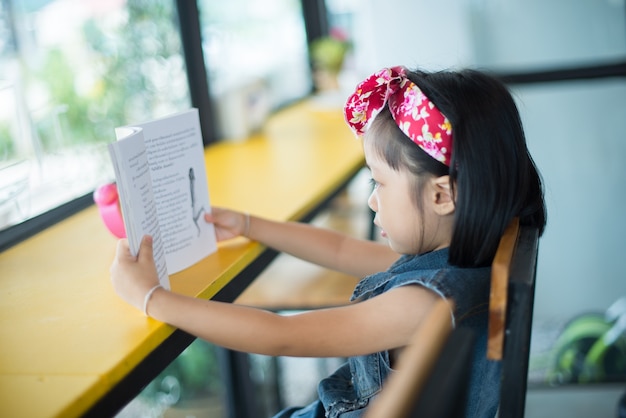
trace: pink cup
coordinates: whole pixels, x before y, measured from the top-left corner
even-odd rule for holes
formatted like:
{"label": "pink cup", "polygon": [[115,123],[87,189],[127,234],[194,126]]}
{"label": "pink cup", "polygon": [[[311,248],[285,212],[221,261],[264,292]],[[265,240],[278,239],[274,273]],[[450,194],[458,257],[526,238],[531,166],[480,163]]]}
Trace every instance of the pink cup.
{"label": "pink cup", "polygon": [[95,190],[93,195],[94,201],[98,208],[102,219],[106,226],[113,235],[119,238],[125,238],[126,234],[119,202],[119,198],[117,188],[115,183],[111,183],[100,186]]}

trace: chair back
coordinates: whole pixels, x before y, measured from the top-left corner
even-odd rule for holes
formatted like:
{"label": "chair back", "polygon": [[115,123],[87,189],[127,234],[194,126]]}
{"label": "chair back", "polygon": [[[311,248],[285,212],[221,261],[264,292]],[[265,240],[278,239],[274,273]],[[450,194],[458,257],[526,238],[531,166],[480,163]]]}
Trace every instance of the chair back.
{"label": "chair back", "polygon": [[466,414],[466,408],[474,347],[476,336],[475,331],[466,327],[457,327],[452,331],[435,363],[428,379],[420,393],[416,395],[415,403],[409,415],[410,418],[434,417],[441,418],[464,418]]}
{"label": "chair back", "polygon": [[[396,372],[389,376],[381,393],[372,403],[365,415],[366,418],[389,417],[394,418],[431,417],[446,418],[463,416],[475,336],[471,330],[461,327],[452,330],[450,316],[452,301],[440,300],[435,305],[397,362]],[[538,246],[538,229],[520,226],[517,217],[503,234],[492,265],[487,358],[502,361],[499,418],[523,418],[525,406]]]}
{"label": "chair back", "polygon": [[[473,346],[473,333],[468,329],[458,328],[452,331],[452,318],[453,304],[450,300],[439,299],[415,334],[395,365],[396,371],[389,376],[380,395],[373,400],[365,415],[366,418],[378,418],[382,417],[399,418],[434,416],[441,418],[461,416],[458,408],[463,406],[465,402],[456,402],[465,395],[469,374],[469,367]],[[459,395],[450,398],[451,394]]]}
{"label": "chair back", "polygon": [[517,217],[506,230],[500,242],[492,267],[492,275],[489,322],[489,334],[487,358],[502,361],[502,368],[500,393],[499,418],[520,418],[524,416],[526,396],[531,333],[533,312],[538,246],[538,229],[519,225]]}

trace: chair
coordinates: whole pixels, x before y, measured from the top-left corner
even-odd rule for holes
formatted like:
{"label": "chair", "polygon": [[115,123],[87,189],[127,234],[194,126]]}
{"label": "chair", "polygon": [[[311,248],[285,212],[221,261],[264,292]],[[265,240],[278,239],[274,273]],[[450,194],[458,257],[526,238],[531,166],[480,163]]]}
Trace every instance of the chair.
{"label": "chair", "polygon": [[[449,317],[450,303],[442,300],[433,309],[425,321],[426,326],[420,328],[398,361],[397,372],[390,376],[382,392],[372,403],[365,418],[454,417],[463,416],[473,344],[475,336],[469,329],[459,328],[452,331]],[[517,217],[507,228],[500,241],[492,266],[487,358],[502,361],[499,418],[520,418],[524,416],[535,284],[538,246],[538,232],[536,228],[520,227]]]}
{"label": "chair", "polygon": [[516,418],[524,416],[527,386],[528,368],[533,311],[538,245],[538,229],[519,225],[517,217],[506,230],[501,240],[492,265],[492,276],[489,321],[489,336],[487,354],[489,359],[502,361],[502,366],[500,394],[499,418]]}
{"label": "chair", "polygon": [[429,377],[421,392],[417,396],[409,417],[414,418],[436,417],[441,418],[464,418],[467,399],[475,337],[474,330],[460,326],[452,331],[433,367]]}
{"label": "chair", "polygon": [[469,329],[459,328],[452,331],[451,313],[452,301],[440,299],[435,305],[424,321],[424,325],[418,329],[411,341],[397,361],[396,372],[389,376],[381,393],[372,403],[364,417],[369,418],[393,418],[426,417],[435,416],[439,418],[462,416],[462,411],[458,409],[464,407],[464,397],[469,377],[469,368],[473,345],[473,334]]}

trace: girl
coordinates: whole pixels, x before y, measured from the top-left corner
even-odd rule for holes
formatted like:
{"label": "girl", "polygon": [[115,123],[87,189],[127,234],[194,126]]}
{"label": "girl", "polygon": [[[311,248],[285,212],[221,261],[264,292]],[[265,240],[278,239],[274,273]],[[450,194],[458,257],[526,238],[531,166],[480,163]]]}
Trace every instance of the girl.
{"label": "girl", "polygon": [[131,257],[126,240],[121,240],[110,272],[115,290],[124,300],[141,309],[145,304],[148,315],[221,346],[235,350],[278,356],[349,357],[348,362],[318,385],[319,399],[303,409],[294,408],[280,412],[279,417],[360,417],[392,369],[396,356],[422,324],[422,319],[438,297],[454,299],[453,323],[474,329],[477,335],[466,413],[468,417],[494,417],[498,404],[499,364],[486,359],[487,316],[490,284],[490,266],[502,233],[514,217],[543,231],[546,219],[541,180],[527,149],[519,115],[511,95],[498,80],[476,71],[426,73],[395,67],[381,70],[360,83],[344,108],[348,125],[363,138],[363,150],[375,187],[367,203],[376,214],[374,222],[389,245],[358,239],[299,223],[280,223],[216,207],[205,219],[215,225],[219,241],[242,235],[276,249],[364,279],[356,286],[350,306],[312,311],[293,316],[282,316],[262,310],[177,295],[159,287],[152,259],[150,237],[144,239],[137,258]]}

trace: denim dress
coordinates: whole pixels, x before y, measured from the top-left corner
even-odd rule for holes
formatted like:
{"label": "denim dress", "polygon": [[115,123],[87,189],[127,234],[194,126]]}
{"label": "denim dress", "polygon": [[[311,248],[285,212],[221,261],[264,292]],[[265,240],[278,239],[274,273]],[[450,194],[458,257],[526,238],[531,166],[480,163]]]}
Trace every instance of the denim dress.
{"label": "denim dress", "polygon": [[[453,299],[455,304],[454,320],[455,326],[472,328],[476,336],[466,408],[466,418],[494,417],[497,411],[499,394],[500,362],[486,360],[488,307],[490,288],[490,268],[459,268],[448,264],[448,248],[420,255],[404,255],[386,271],[367,276],[357,284],[351,299],[356,302],[374,297],[394,288],[407,285],[421,285],[442,297]],[[371,400],[381,391],[383,383],[391,372],[389,351],[384,351],[367,355],[352,357],[334,373],[320,382],[318,388],[319,399],[305,408],[289,408],[274,417],[309,418],[354,418],[362,416]]]}

